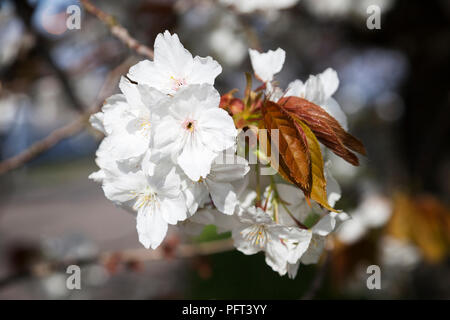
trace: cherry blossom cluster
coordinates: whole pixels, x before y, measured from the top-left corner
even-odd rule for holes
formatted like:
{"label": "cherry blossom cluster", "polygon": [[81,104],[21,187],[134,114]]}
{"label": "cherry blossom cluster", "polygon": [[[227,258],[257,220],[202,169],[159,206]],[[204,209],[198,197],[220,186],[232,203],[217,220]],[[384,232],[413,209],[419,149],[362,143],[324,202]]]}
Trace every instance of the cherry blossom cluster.
{"label": "cherry blossom cluster", "polygon": [[[169,225],[175,225],[188,234],[199,234],[205,225],[216,225],[218,232],[231,232],[235,247],[246,255],[264,252],[267,264],[281,275],[296,276],[299,264],[317,263],[324,248],[327,235],[336,228],[338,214],[329,212],[315,203],[309,205],[300,189],[283,181],[279,176],[271,177],[271,182],[263,186],[264,192],[258,198],[252,181],[248,177],[251,166],[244,158],[236,155],[238,131],[230,114],[219,106],[221,96],[214,86],[215,79],[222,71],[221,65],[210,57],[195,57],[183,47],[177,35],[166,32],[157,36],[154,46],[154,61],[144,60],[133,66],[119,84],[121,93],[111,96],[105,103],[101,111],[90,118],[92,126],[101,131],[105,136],[96,152],[96,162],[100,170],[91,174],[90,178],[101,184],[106,197],[115,204],[135,214],[139,241],[147,248],[156,249],[165,238]],[[250,58],[256,77],[265,83],[265,97],[275,101],[288,93],[312,101],[333,115],[345,127],[345,116],[332,96],[338,86],[337,73],[330,69],[316,76],[312,76],[304,83],[299,80],[292,82],[285,91],[275,85],[274,77],[284,65],[285,53],[282,49],[261,53],[250,49]],[[328,202],[332,207],[340,197],[340,187],[330,174],[327,163],[326,170]]]}

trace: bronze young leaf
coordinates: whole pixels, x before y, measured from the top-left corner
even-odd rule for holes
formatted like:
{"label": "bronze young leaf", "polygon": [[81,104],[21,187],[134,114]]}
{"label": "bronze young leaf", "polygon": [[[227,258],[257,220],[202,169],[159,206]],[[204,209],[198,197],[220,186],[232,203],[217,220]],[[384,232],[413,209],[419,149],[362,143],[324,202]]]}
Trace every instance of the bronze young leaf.
{"label": "bronze young leaf", "polygon": [[316,137],[309,127],[295,115],[292,116],[298,129],[302,131],[305,136],[307,140],[311,160],[312,178],[312,183],[311,198],[321,205],[327,209],[331,211],[338,212],[328,204],[326,188],[326,184],[327,184],[324,173],[324,163],[319,144]]}
{"label": "bronze young leaf", "polygon": [[307,198],[310,198],[312,187],[312,180],[311,159],[307,142],[299,131],[295,126],[291,117],[276,103],[267,100],[263,108],[263,119],[265,127],[267,128],[270,136],[272,130],[279,130],[279,141],[271,141],[278,150],[280,157],[279,164],[285,176],[302,190]]}
{"label": "bronze young leaf", "polygon": [[361,141],[354,137],[343,129],[336,119],[329,115],[325,110],[311,102],[302,98],[290,96],[280,99],[279,104],[287,111],[292,114],[294,114],[305,123],[308,125],[319,141],[329,148],[336,154],[355,166],[359,165],[359,161],[357,157],[352,151],[365,155],[366,151]]}

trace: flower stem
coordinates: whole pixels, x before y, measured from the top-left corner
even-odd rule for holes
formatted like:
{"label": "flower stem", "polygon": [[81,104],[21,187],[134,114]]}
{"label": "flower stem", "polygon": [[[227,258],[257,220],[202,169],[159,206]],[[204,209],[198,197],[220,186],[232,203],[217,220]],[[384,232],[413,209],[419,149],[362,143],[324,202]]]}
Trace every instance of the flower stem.
{"label": "flower stem", "polygon": [[260,167],[258,159],[256,162],[257,162],[255,166],[256,168],[256,194],[257,192],[256,200],[258,204],[261,200],[261,191],[260,174]]}

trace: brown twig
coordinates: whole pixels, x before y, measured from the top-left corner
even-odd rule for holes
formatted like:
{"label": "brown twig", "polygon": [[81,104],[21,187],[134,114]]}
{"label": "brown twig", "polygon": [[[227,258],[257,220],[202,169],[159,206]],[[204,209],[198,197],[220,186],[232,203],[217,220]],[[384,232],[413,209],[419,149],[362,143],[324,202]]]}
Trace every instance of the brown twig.
{"label": "brown twig", "polygon": [[77,118],[76,120],[56,130],[55,130],[43,139],[35,143],[30,147],[24,151],[17,155],[5,160],[0,163],[0,175],[17,168],[36,157],[36,156],[49,149],[55,145],[60,141],[73,135],[79,132],[84,126],[86,121],[89,117],[90,113],[85,113]]}
{"label": "brown twig", "polygon": [[63,90],[74,109],[81,113],[85,110],[85,108],[82,102],[75,93],[72,87],[69,79],[67,75],[58,65],[50,53],[51,44],[47,39],[34,30],[32,26],[32,20],[34,9],[27,1],[20,1],[16,0],[15,3],[16,12],[26,26],[28,30],[33,36],[35,40],[34,51],[43,58],[46,63],[50,66],[60,83]]}
{"label": "brown twig", "polygon": [[85,10],[95,16],[105,24],[107,25],[113,35],[131,49],[136,51],[140,55],[149,57],[149,58],[153,59],[154,54],[152,50],[148,47],[142,44],[130,35],[126,28],[120,25],[114,17],[106,13],[98,8],[89,0],[81,0]]}
{"label": "brown twig", "polygon": [[[29,148],[19,154],[0,163],[0,175],[19,167],[55,145],[62,140],[70,137],[78,133],[83,129],[91,115],[99,110],[103,101],[109,94],[102,94],[106,86],[111,82],[107,80],[99,95],[101,98],[94,108],[82,114],[74,121],[54,131],[43,139],[35,143]],[[102,11],[95,6],[88,0],[80,0],[86,10],[95,16],[109,27],[111,32],[115,36],[129,47],[142,55],[153,59],[153,50],[141,44],[135,39],[131,37],[126,29],[117,23],[114,17]],[[122,70],[121,65],[110,73],[116,76],[118,72],[116,69],[120,68],[120,74],[126,72],[126,70]],[[129,66],[127,63],[127,69]]]}
{"label": "brown twig", "polygon": [[[124,265],[135,263],[166,260],[167,255],[163,246],[155,250],[141,249],[132,249],[116,252],[106,252],[90,258],[55,262],[42,262],[34,264],[27,269],[18,273],[10,275],[0,280],[0,289],[18,281],[27,279],[33,276],[43,276],[55,271],[65,272],[69,265],[83,266],[100,263],[106,266],[113,259],[116,263]],[[234,249],[232,238],[201,243],[191,244],[181,244],[176,247],[171,255],[172,258],[184,259],[224,252]]]}
{"label": "brown twig", "polygon": [[[222,240],[218,240],[201,243],[191,244],[179,244],[175,250],[173,256],[176,258],[188,258],[213,254],[228,251],[234,248],[232,239],[224,239]],[[137,261],[142,262],[164,260],[166,256],[163,246],[155,250],[150,250],[143,248],[126,250],[119,253],[121,262],[127,263],[128,262]],[[105,261],[113,255],[117,255],[117,252],[110,252],[102,255],[101,257],[101,261]]]}
{"label": "brown twig", "polygon": [[117,82],[118,77],[125,72],[132,64],[129,58],[109,73],[105,82],[98,96],[97,101],[92,109],[85,112],[72,122],[52,132],[46,137],[36,142],[28,148],[19,154],[10,158],[0,162],[0,175],[4,174],[7,172],[20,167],[34,158],[57,144],[57,143],[78,133],[88,124],[88,119],[93,113],[98,112],[106,98],[113,93],[113,88]]}

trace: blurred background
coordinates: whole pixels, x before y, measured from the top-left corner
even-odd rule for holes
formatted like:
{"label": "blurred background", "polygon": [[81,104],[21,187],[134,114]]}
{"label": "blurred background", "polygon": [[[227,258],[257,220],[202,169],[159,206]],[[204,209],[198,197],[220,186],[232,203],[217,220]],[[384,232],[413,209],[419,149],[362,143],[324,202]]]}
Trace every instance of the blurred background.
{"label": "blurred background", "polygon": [[[364,142],[369,154],[357,169],[336,157],[332,158],[334,172],[344,194],[336,206],[354,217],[337,231],[332,242],[333,248],[318,266],[301,266],[296,280],[280,277],[267,266],[262,255],[247,256],[235,251],[183,258],[174,257],[171,249],[180,242],[198,244],[230,235],[217,235],[214,228],[208,226],[199,237],[189,238],[172,231],[161,251],[149,261],[123,260],[122,250],[139,249],[134,218],[109,202],[98,185],[86,178],[95,170],[94,154],[101,137],[88,126],[56,144],[23,166],[0,175],[0,299],[142,299],[299,298],[401,299],[407,298],[450,299],[450,147],[450,1],[362,0],[301,0],[282,10],[268,9],[242,13],[227,0],[151,0],[129,1],[97,0],[92,3],[111,16],[141,43],[152,48],[155,35],[167,29],[178,34],[185,47],[195,55],[212,56],[222,64],[223,72],[216,81],[216,86],[222,94],[234,88],[245,88],[245,71],[252,71],[247,51],[250,46],[264,50],[282,48],[287,52],[285,67],[277,77],[282,87],[295,79],[306,80],[309,74],[316,74],[331,66],[339,73],[340,85],[335,97],[348,117],[350,132]],[[0,10],[0,157],[2,161],[17,155],[55,130],[73,122],[107,96],[117,91],[118,76],[126,73],[128,67],[144,58],[118,40],[98,18],[85,11],[81,3],[74,0],[2,0]],[[72,263],[82,266],[82,290],[66,290],[66,266]],[[368,290],[366,268],[373,263],[381,267],[381,290]],[[381,13],[381,29],[370,29],[366,26],[369,5],[377,5]],[[70,4],[80,7],[80,29],[68,29],[66,24]]]}

